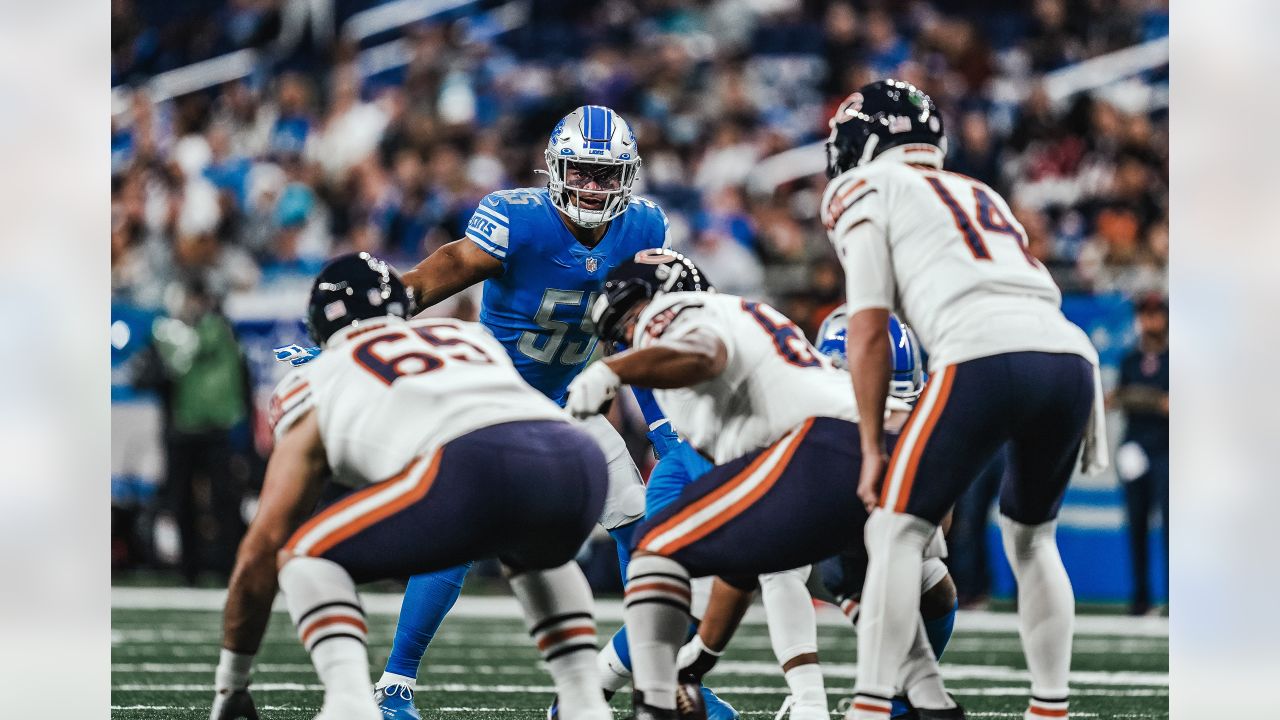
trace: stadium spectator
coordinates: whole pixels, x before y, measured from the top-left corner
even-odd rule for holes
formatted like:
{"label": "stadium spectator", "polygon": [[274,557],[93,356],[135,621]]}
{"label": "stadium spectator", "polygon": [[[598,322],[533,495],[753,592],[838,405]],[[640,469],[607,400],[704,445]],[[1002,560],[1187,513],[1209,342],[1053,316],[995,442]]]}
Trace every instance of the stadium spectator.
{"label": "stadium spectator", "polygon": [[[202,570],[209,568],[228,574],[245,527],[240,506],[246,490],[243,473],[236,478],[236,435],[251,418],[250,384],[245,361],[235,334],[204,280],[194,279],[172,285],[168,292],[169,317],[157,319],[152,330],[152,362],[140,384],[157,386],[165,403],[164,429],[167,471],[161,494],[177,525],[181,544],[180,569],[185,582],[195,585]],[[202,509],[200,497],[208,496],[208,507]],[[249,434],[240,431],[241,447]]]}
{"label": "stadium spectator", "polygon": [[1143,615],[1151,609],[1149,546],[1150,515],[1159,511],[1164,545],[1164,579],[1168,579],[1169,515],[1169,377],[1168,304],[1163,296],[1152,293],[1143,297],[1137,305],[1139,336],[1136,347],[1122,360],[1120,383],[1110,398],[1111,404],[1125,412],[1126,426],[1123,444],[1116,453],[1117,470],[1122,480],[1127,507],[1133,590],[1130,606],[1130,614]]}

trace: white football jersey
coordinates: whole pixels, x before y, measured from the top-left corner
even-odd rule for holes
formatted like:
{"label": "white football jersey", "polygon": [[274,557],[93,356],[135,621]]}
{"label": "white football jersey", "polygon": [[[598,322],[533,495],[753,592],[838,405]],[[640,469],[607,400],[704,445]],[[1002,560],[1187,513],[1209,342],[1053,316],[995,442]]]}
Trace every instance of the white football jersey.
{"label": "white football jersey", "polygon": [[677,432],[718,465],[768,445],[810,417],[833,417],[857,422],[857,410],[848,373],[839,370],[815,350],[802,333],[787,317],[767,304],[748,301],[734,295],[700,292],[679,292],[660,295],[639,315],[632,347],[642,349],[660,343],[676,343],[699,336],[717,338],[727,349],[727,364],[720,376],[689,388],[655,389],[655,396]]}
{"label": "white football jersey", "polygon": [[332,337],[318,358],[290,372],[279,384],[272,399],[271,421],[277,438],[309,411],[315,408],[330,468],[337,481],[355,488],[388,479],[418,457],[462,435],[492,425],[521,420],[571,420],[564,410],[522,381],[501,345],[480,325],[440,317],[408,321],[390,317],[346,328]]}
{"label": "white football jersey", "polygon": [[[1069,352],[1096,361],[1096,353],[1084,332],[1061,315],[1061,293],[1045,268],[1028,252],[1025,232],[1002,197],[981,182],[962,175],[882,157],[841,174],[827,185],[822,204],[822,218],[845,270],[848,314],[869,308],[886,308],[894,311],[915,330],[930,358],[931,371],[970,359],[1017,351]],[[886,151],[910,153],[913,146]]]}

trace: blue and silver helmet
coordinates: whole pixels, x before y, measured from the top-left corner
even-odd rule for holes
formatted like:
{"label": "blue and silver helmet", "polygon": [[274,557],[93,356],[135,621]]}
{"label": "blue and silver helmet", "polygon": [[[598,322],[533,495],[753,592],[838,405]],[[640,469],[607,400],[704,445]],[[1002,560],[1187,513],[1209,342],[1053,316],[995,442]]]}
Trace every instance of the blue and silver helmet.
{"label": "blue and silver helmet", "polygon": [[578,108],[562,119],[552,131],[545,153],[549,179],[549,192],[552,203],[574,223],[585,228],[597,227],[621,215],[627,209],[641,162],[635,134],[627,122],[608,107],[588,105]]}
{"label": "blue and silver helmet", "polygon": [[[890,313],[888,327],[891,344],[891,373],[889,395],[910,402],[917,398],[923,388],[926,377],[919,343],[913,331],[896,316]],[[821,325],[818,336],[817,350],[831,360],[833,364],[842,369],[848,369],[846,346],[848,319],[846,309],[843,305],[830,313]]]}

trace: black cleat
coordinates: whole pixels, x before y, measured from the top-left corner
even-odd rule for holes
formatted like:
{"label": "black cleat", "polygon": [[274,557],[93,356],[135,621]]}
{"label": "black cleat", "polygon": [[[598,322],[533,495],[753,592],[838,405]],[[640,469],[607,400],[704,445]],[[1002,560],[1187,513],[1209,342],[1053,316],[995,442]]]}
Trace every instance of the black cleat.
{"label": "black cleat", "polygon": [[[965,720],[966,716],[962,707],[957,703],[954,708],[942,709],[936,709],[914,708],[915,716],[919,720]],[[956,700],[952,696],[953,703]]]}

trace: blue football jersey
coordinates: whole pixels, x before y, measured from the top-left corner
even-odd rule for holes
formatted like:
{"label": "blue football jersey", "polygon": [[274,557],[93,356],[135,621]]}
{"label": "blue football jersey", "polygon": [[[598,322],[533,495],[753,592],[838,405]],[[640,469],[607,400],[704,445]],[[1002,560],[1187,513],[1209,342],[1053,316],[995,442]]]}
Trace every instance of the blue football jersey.
{"label": "blue football jersey", "polygon": [[610,270],[643,250],[666,247],[668,223],[664,213],[651,201],[633,195],[627,210],[611,222],[599,244],[589,248],[577,241],[562,221],[545,188],[524,188],[490,193],[480,203],[467,226],[466,237],[504,264],[503,275],[485,281],[479,321],[501,342],[525,381],[562,406],[567,386],[591,356],[595,346],[588,311]]}

